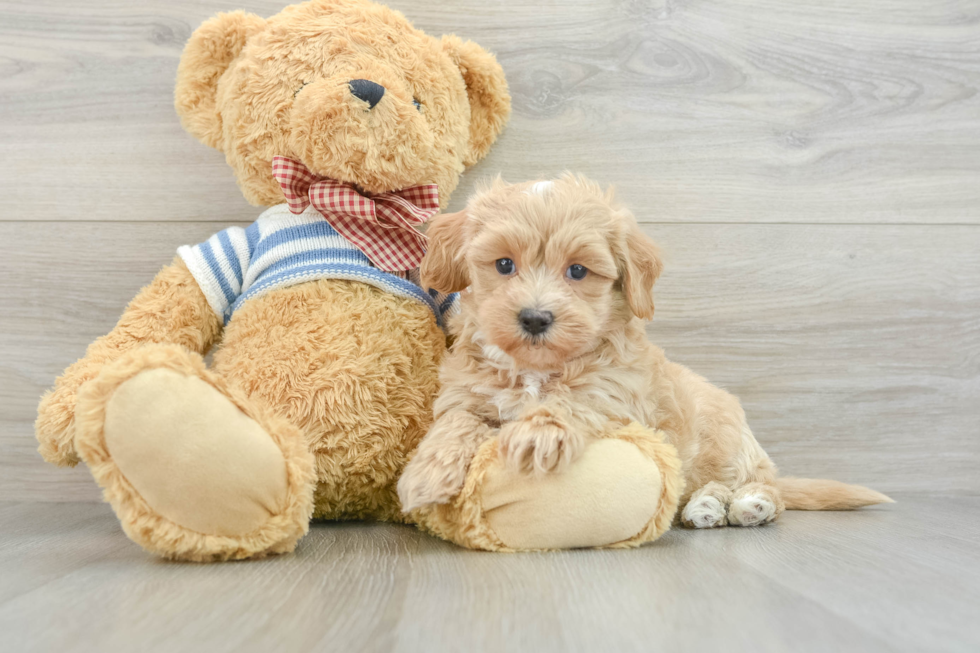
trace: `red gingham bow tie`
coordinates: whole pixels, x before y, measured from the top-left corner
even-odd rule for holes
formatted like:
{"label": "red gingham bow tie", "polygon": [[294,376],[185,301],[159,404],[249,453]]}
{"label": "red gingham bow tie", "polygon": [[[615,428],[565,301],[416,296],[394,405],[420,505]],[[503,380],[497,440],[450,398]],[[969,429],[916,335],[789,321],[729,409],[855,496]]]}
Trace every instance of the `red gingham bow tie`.
{"label": "red gingham bow tie", "polygon": [[281,156],[274,156],[272,163],[272,175],[280,183],[291,213],[300,214],[311,204],[330,224],[336,231],[359,249],[380,269],[390,272],[409,270],[418,267],[426,249],[427,237],[415,229],[438,212],[439,208],[437,184],[423,185],[370,196],[362,195],[349,184],[326,178],[316,176],[301,163]]}

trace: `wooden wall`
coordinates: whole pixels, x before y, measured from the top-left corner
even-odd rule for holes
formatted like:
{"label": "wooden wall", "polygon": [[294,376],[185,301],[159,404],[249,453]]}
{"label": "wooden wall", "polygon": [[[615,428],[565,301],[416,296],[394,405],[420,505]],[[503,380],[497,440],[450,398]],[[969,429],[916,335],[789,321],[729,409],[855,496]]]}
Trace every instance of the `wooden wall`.
{"label": "wooden wall", "polygon": [[[455,32],[497,52],[515,96],[512,122],[487,159],[465,176],[450,208],[460,207],[477,179],[495,173],[515,182],[572,169],[615,186],[668,255],[649,335],[677,359],[741,396],[755,433],[785,472],[866,482],[888,492],[980,493],[980,87],[980,3],[970,2],[777,0],[708,2],[585,0],[562,2],[392,0],[394,5],[430,34]],[[109,329],[129,298],[185,243],[197,243],[228,224],[248,224],[259,212],[243,202],[222,156],[183,133],[172,108],[172,89],[179,53],[194,27],[215,12],[243,7],[266,17],[278,11],[280,3],[182,0],[60,2],[0,0],[0,307],[0,500],[97,500],[98,492],[85,469],[61,470],[43,464],[31,429],[38,397],[91,340]]]}

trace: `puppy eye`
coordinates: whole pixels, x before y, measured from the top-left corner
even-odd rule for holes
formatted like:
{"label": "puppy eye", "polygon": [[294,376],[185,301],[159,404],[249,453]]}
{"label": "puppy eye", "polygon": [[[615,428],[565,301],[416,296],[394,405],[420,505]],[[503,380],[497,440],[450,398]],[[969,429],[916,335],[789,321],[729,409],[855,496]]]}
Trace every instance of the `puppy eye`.
{"label": "puppy eye", "polygon": [[294,98],[301,92],[306,85],[310,84],[310,82],[303,82],[301,86],[294,92]]}
{"label": "puppy eye", "polygon": [[506,258],[503,258],[496,260],[495,265],[499,274],[508,276],[514,273],[516,269],[516,267],[512,259]]}
{"label": "puppy eye", "polygon": [[579,264],[574,264],[568,267],[566,272],[566,276],[574,280],[580,280],[586,277],[588,272],[587,268]]}
{"label": "puppy eye", "polygon": [[412,101],[414,105],[418,111],[421,111],[422,106],[420,101],[416,98],[413,98],[413,101]]}

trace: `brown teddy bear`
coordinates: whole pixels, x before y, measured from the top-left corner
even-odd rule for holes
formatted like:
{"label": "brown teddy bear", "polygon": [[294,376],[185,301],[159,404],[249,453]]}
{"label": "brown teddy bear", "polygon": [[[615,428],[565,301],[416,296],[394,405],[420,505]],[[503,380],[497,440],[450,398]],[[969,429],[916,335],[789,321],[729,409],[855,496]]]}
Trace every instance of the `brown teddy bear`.
{"label": "brown teddy bear", "polygon": [[[68,368],[41,402],[35,430],[45,459],[61,466],[86,462],[130,537],[148,550],[170,558],[200,560],[247,558],[292,550],[313,518],[403,520],[395,491],[398,475],[430,424],[439,362],[446,349],[444,320],[455,300],[420,288],[417,268],[426,243],[416,228],[447,203],[463,169],[485,155],[509,118],[510,100],[503,72],[491,54],[454,36],[431,38],[413,27],[400,13],[365,0],[315,0],[289,7],[268,20],[243,12],[220,14],[196,29],[181,58],[176,85],[176,108],[186,129],[201,141],[224,152],[249,203],[270,207],[251,227],[226,229],[200,245],[184,248],[129,305],[114,329],[89,347],[85,357]],[[576,498],[575,482],[615,503],[638,487],[610,478],[608,465],[552,481],[551,495],[532,479],[509,479],[488,451],[480,451],[464,491],[453,505],[419,516],[429,530],[465,545],[493,549],[637,542],[663,532],[677,505],[672,483],[661,483],[656,468],[644,486],[666,499],[637,523],[642,526],[658,512],[656,529],[618,523],[613,510],[597,528],[580,507],[548,520],[553,494]],[[500,527],[529,531],[505,542],[487,524],[491,499],[509,492],[524,496],[525,502],[509,500]],[[209,369],[201,357],[219,343]],[[566,533],[589,530],[584,541]]]}

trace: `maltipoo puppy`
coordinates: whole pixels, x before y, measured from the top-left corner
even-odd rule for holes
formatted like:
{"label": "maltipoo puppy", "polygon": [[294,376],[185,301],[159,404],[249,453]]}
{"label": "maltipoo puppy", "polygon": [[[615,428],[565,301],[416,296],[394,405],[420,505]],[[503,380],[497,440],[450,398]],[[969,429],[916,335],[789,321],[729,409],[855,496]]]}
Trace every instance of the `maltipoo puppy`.
{"label": "maltipoo puppy", "polygon": [[680,520],[689,527],[708,528],[727,524],[749,526],[772,522],[785,508],[842,510],[891,500],[867,488],[822,480],[778,478],[775,466],[753,436],[737,398],[680,365],[667,360],[662,350],[648,341],[644,323],[654,315],[653,286],[663,268],[656,244],[639,229],[633,215],[594,183],[568,174],[558,180],[510,185],[498,180],[472,198],[464,211],[438,216],[429,227],[430,248],[421,269],[424,284],[443,292],[464,291],[453,328],[456,340],[441,369],[442,388],[435,402],[435,421],[401,478],[397,488],[405,512],[426,504],[447,502],[462,489],[469,462],[485,439],[498,435],[500,455],[516,469],[535,474],[559,473],[575,461],[588,439],[634,421],[663,432],[681,456],[686,488]]}

